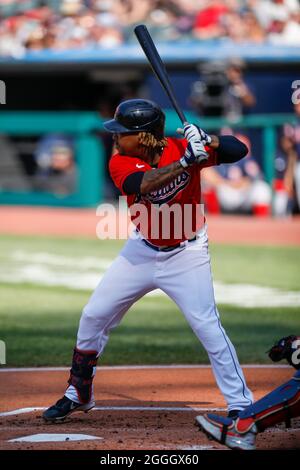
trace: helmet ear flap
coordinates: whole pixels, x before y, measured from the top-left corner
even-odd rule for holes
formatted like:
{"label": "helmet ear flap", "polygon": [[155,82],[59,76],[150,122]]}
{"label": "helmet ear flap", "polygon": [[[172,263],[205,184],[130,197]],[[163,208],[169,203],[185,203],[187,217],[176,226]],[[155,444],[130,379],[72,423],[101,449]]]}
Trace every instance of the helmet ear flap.
{"label": "helmet ear flap", "polygon": [[160,120],[158,126],[154,129],[153,134],[157,140],[161,140],[164,139],[165,118],[165,114],[162,112]]}

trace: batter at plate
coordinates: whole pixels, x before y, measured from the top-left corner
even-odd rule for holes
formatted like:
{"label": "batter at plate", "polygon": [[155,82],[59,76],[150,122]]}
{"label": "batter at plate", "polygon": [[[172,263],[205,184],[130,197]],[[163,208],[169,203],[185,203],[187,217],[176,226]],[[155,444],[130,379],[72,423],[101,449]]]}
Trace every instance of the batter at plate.
{"label": "batter at plate", "polygon": [[[211,136],[194,124],[185,123],[184,129],[179,129],[182,138],[169,138],[164,135],[165,115],[158,105],[148,100],[132,99],[121,103],[117,108],[113,119],[104,123],[105,129],[113,134],[117,151],[110,160],[109,168],[112,179],[127,201],[136,228],[99,283],[82,312],[67,388],[63,397],[44,412],[43,417],[48,422],[59,422],[75,411],[88,411],[95,405],[93,387],[93,380],[96,369],[97,359],[101,356],[108,341],[110,331],[119,325],[123,317],[132,305],[147,293],[158,288],[165,292],[179,307],[196,336],[207,351],[216,381],[227,403],[229,416],[233,417],[252,403],[252,395],[247,385],[234,347],[223,328],[215,302],[205,219],[198,217],[201,198],[201,168],[238,161],[247,154],[247,147],[234,136]],[[163,230],[164,208],[174,209],[175,216],[169,219],[169,230]],[[137,215],[136,206],[144,209],[144,221]],[[163,217],[156,217],[160,209]]]}

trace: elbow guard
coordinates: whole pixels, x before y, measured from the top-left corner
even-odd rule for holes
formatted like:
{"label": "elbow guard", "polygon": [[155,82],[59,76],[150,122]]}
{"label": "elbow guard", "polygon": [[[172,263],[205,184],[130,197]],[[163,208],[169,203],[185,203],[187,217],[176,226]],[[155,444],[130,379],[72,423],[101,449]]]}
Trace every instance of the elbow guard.
{"label": "elbow guard", "polygon": [[218,158],[218,164],[225,163],[234,163],[240,160],[247,155],[248,151],[247,146],[235,137],[230,135],[226,136],[219,136],[219,146],[217,150]]}

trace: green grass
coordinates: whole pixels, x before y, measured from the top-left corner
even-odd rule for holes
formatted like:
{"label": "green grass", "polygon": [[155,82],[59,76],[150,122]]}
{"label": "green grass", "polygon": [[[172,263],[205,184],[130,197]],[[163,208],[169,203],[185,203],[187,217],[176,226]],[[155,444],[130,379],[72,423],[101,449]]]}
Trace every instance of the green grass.
{"label": "green grass", "polygon": [[[1,339],[7,343],[7,366],[69,365],[72,349],[75,343],[76,333],[82,307],[88,299],[89,294],[60,288],[37,287],[22,285],[2,285],[0,289],[1,307],[0,321],[1,327]],[[168,298],[148,297],[141,300],[128,312],[120,326],[111,333],[111,337],[101,361],[102,364],[137,364],[208,363],[207,356],[176,306]],[[248,363],[258,363],[269,362],[265,352],[276,338],[299,330],[299,309],[291,308],[251,309],[223,306],[220,311],[223,324],[237,349],[241,362]]]}
{"label": "green grass", "polygon": [[214,278],[230,284],[233,283],[248,283],[263,286],[279,288],[286,290],[299,290],[300,286],[300,247],[266,247],[219,245],[213,245],[211,248],[212,266]]}
{"label": "green grass", "polygon": [[40,251],[46,251],[53,254],[75,257],[86,256],[102,256],[114,258],[117,254],[125,242],[125,240],[116,241],[80,238],[41,237],[32,236],[0,235],[0,254],[1,258],[6,256],[10,252],[21,249],[25,251],[34,253]]}
{"label": "green grass", "polygon": [[[62,287],[49,287],[21,283],[11,284],[3,281],[0,285],[0,339],[6,341],[8,366],[24,366],[69,365],[81,311],[90,296],[90,291],[69,289]],[[162,297],[145,297],[130,310],[119,327],[112,332],[110,340],[101,360],[101,364],[141,364],[208,363],[207,355],[176,306],[169,299]],[[214,279],[227,283],[247,283],[290,290],[299,290],[300,280],[300,250],[296,247],[247,247],[212,245],[211,250]],[[299,333],[300,321],[300,308],[247,308],[227,306],[219,306],[223,325],[237,349],[240,361],[244,363],[269,363],[265,352],[278,337],[293,333]],[[80,270],[80,259],[90,257],[95,260],[112,259],[118,252],[124,242],[106,242],[96,240],[3,236],[0,239],[0,263],[2,274],[21,267],[23,262],[13,260],[12,254],[20,250],[30,256],[42,252],[78,260],[78,267],[67,268]],[[63,271],[64,267],[60,265],[59,270]]]}
{"label": "green grass", "polygon": [[[263,286],[280,288],[286,290],[299,290],[300,282],[300,247],[286,247],[244,246],[218,245],[212,244],[210,248],[214,279],[228,283],[248,283]],[[51,237],[34,237],[0,236],[0,266],[7,269],[12,266],[11,253],[21,250],[27,253],[45,252],[80,260],[81,257],[91,257],[95,259],[114,259],[125,241],[106,241],[83,239],[66,239]],[[80,261],[78,266],[80,270]]]}

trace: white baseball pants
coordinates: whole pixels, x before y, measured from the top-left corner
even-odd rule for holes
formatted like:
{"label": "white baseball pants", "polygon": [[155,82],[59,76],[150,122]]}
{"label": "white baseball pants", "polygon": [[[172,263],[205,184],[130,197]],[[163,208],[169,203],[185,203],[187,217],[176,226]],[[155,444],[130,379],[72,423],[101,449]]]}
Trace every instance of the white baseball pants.
{"label": "white baseball pants", "polygon": [[[192,329],[207,351],[217,383],[227,402],[228,410],[237,409],[242,409],[252,403],[252,395],[247,386],[234,348],[221,324],[218,311],[215,303],[206,230],[204,227],[194,242],[185,242],[183,246],[169,252],[159,252],[146,245],[138,235],[128,240],[118,256],[107,271],[84,308],[80,322],[77,340],[77,347],[81,350],[96,350],[101,355],[108,340],[110,330],[119,324],[123,316],[134,303],[148,292],[158,288],[165,292],[178,306],[185,316]],[[71,385],[67,390],[66,397],[78,402],[77,393]]]}

